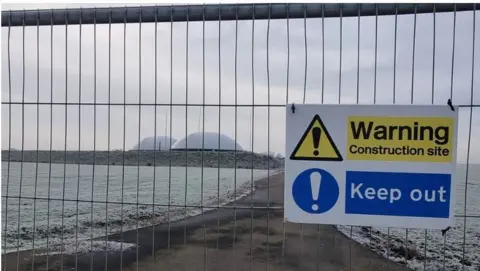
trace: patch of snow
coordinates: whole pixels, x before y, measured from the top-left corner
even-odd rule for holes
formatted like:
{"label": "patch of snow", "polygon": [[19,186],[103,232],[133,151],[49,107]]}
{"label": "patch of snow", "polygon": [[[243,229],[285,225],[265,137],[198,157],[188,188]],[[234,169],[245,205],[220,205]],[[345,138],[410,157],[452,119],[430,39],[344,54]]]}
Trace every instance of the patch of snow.
{"label": "patch of snow", "polygon": [[[337,229],[343,234],[380,255],[392,261],[406,266],[414,270],[425,270],[429,271],[450,270],[458,270],[477,271],[480,266],[480,251],[477,246],[480,242],[480,238],[474,236],[472,240],[466,240],[465,247],[465,260],[463,260],[463,235],[459,235],[463,232],[463,226],[458,222],[455,227],[448,232],[444,244],[444,239],[441,233],[437,233],[432,231],[427,231],[427,245],[425,250],[425,230],[421,230],[409,229],[407,241],[405,229],[393,228],[377,228],[337,225]],[[407,260],[405,254],[408,254]]]}

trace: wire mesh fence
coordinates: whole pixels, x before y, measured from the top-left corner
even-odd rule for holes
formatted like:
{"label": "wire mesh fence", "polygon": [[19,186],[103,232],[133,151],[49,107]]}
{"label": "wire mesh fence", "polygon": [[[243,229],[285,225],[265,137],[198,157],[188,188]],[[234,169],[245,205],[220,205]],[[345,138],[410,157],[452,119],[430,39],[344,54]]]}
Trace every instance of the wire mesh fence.
{"label": "wire mesh fence", "polygon": [[[280,270],[406,270],[477,270],[480,266],[480,151],[472,139],[480,137],[478,82],[475,4],[240,4],[234,5],[129,7],[87,9],[2,11],[2,262],[4,270],[208,270],[256,269]],[[441,232],[412,229],[301,225],[283,222],[283,175],[285,103],[409,104],[445,104],[449,98],[459,107],[458,165],[454,227]]]}

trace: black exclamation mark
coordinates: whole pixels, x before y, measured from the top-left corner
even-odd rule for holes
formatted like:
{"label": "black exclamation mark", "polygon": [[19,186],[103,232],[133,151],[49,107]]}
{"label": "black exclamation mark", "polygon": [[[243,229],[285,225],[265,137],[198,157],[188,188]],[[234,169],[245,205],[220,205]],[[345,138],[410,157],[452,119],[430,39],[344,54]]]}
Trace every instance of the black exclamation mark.
{"label": "black exclamation mark", "polygon": [[312,129],[313,143],[315,151],[314,149],[313,154],[316,156],[320,155],[318,150],[320,141],[321,129],[319,127],[315,127]]}

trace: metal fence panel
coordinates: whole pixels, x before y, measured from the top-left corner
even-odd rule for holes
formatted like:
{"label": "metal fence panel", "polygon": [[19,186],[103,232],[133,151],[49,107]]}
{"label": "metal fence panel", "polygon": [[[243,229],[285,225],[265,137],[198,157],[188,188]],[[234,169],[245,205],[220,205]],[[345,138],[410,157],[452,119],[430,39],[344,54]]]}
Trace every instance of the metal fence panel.
{"label": "metal fence panel", "polygon": [[[471,141],[480,135],[480,118],[477,82],[476,4],[239,4],[51,10],[2,11],[2,263],[5,270],[173,270],[182,269],[353,270],[403,270],[407,267],[419,270],[477,270],[480,266],[480,152]],[[284,116],[286,103],[411,104],[445,104],[449,98],[460,107],[456,226],[442,232],[410,229],[288,224],[283,222],[283,196]]]}

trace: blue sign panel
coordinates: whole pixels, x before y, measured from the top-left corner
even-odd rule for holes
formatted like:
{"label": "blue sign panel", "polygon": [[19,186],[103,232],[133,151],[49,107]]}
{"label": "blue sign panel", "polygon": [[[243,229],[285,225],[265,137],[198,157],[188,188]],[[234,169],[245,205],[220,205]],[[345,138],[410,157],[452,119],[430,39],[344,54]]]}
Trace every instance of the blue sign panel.
{"label": "blue sign panel", "polygon": [[308,213],[316,214],[323,213],[331,209],[337,201],[339,196],[339,187],[337,182],[333,176],[328,172],[324,170],[316,168],[308,169],[299,174],[297,178],[294,181],[292,187],[292,195],[295,202],[302,210]]}
{"label": "blue sign panel", "polygon": [[383,172],[351,171],[346,171],[346,177],[345,214],[352,214],[382,215],[397,216],[421,217],[442,218],[449,218],[450,212],[450,204],[451,174],[411,173]]}

